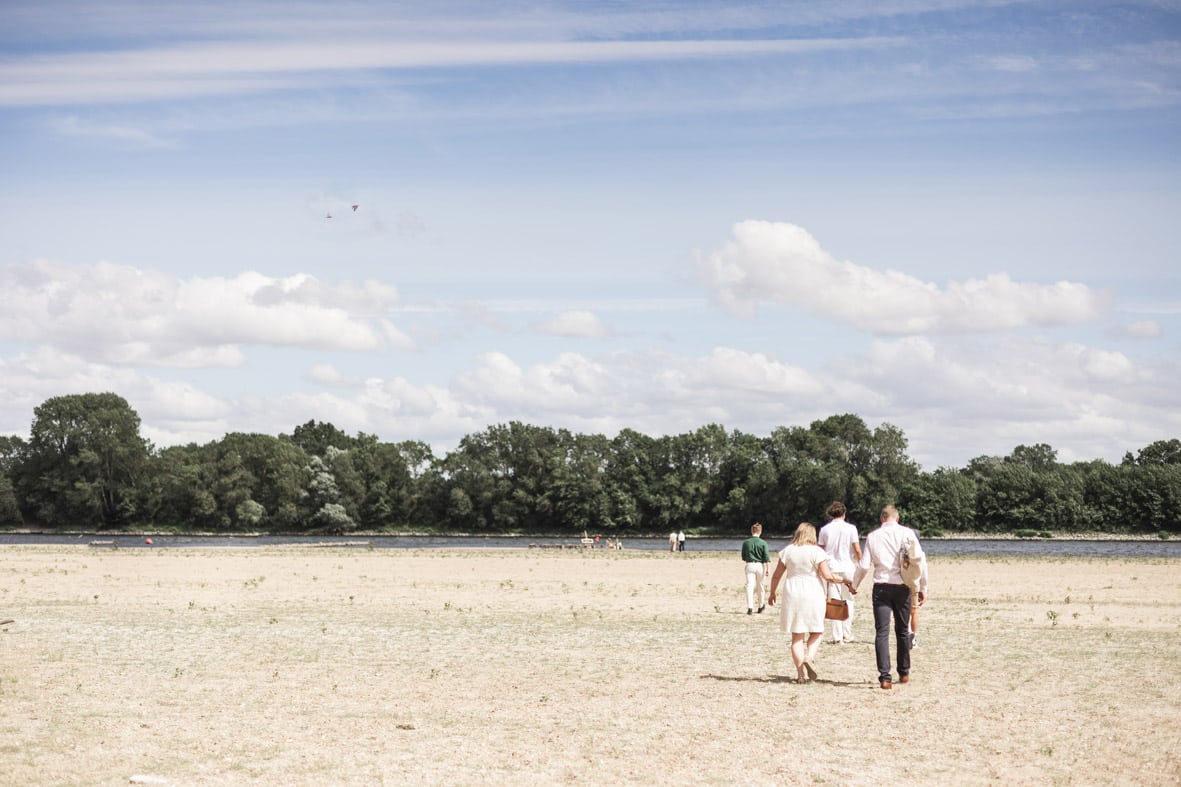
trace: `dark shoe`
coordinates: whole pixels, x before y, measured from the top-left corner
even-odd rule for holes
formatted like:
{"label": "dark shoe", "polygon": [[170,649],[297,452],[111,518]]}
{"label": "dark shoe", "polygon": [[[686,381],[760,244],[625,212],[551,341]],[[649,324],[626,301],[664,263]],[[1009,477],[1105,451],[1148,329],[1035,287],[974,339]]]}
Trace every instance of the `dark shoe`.
{"label": "dark shoe", "polygon": [[759,614],[763,613],[765,609],[765,605],[759,607],[757,611]]}
{"label": "dark shoe", "polygon": [[885,680],[880,682],[881,689],[887,690],[892,689],[892,684],[890,680]]}
{"label": "dark shoe", "polygon": [[909,683],[909,675],[903,675],[899,678],[898,682],[902,684],[906,684]]}
{"label": "dark shoe", "polygon": [[749,615],[753,614],[753,609],[749,608],[748,607],[747,614]]}

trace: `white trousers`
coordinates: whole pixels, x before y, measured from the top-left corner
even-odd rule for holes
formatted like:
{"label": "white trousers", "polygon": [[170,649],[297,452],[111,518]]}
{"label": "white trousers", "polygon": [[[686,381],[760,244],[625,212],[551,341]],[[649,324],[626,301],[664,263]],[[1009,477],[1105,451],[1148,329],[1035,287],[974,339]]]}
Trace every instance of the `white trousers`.
{"label": "white trousers", "polygon": [[[853,640],[852,624],[854,616],[854,595],[844,584],[827,583],[827,597],[835,599],[843,599],[848,603],[849,617],[843,621],[830,620],[833,641]],[[848,578],[846,574],[838,572],[833,572],[835,577],[841,580]]]}
{"label": "white trousers", "polygon": [[[764,581],[765,577],[764,564],[757,562],[747,562],[745,566],[746,589],[748,609],[757,609],[765,605]],[[756,592],[758,601],[756,605]]]}

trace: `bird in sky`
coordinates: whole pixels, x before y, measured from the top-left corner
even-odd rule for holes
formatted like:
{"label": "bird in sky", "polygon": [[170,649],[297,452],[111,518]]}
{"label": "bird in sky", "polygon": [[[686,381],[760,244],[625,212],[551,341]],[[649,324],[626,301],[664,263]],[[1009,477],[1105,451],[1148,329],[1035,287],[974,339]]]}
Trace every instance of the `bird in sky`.
{"label": "bird in sky", "polygon": [[351,207],[353,212],[357,212],[359,205],[357,204],[352,204]]}

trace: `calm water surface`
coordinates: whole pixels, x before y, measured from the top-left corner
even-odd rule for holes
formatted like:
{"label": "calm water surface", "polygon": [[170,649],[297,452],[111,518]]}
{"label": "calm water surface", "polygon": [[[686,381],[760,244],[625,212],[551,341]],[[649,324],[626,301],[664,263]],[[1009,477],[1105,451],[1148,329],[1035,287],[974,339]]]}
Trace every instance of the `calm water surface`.
{"label": "calm water surface", "polygon": [[[443,549],[500,548],[504,549],[555,548],[579,545],[579,538],[468,536],[356,536],[334,537],[310,536],[152,536],[150,545],[143,536],[115,535],[0,534],[0,545],[50,545],[59,544],[90,545],[94,547],[147,549],[226,546],[239,547],[278,545],[332,546],[368,549]],[[1181,558],[1181,540],[1053,540],[923,539],[924,548],[932,556],[945,556],[1155,558]],[[687,540],[686,551],[739,551],[742,539],[699,538]],[[655,551],[668,551],[667,538],[623,538],[624,549]],[[786,545],[787,539],[768,538],[768,542],[775,551]]]}

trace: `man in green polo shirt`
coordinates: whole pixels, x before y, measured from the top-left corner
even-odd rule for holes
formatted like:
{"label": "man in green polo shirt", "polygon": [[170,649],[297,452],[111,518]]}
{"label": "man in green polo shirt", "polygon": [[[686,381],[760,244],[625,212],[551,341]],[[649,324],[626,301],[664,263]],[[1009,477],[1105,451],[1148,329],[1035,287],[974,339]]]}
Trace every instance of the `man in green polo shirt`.
{"label": "man in green polo shirt", "polygon": [[768,546],[761,537],[762,525],[757,522],[751,526],[751,536],[741,544],[741,557],[745,565],[746,590],[748,605],[747,615],[754,614],[756,593],[758,601],[757,612],[762,613],[765,608],[765,596],[764,579],[769,576],[770,564]]}

